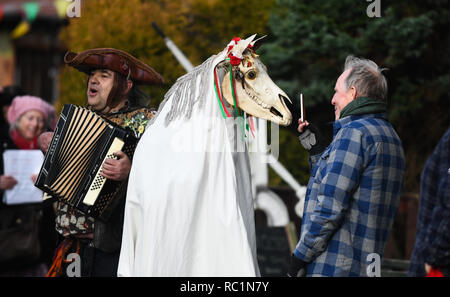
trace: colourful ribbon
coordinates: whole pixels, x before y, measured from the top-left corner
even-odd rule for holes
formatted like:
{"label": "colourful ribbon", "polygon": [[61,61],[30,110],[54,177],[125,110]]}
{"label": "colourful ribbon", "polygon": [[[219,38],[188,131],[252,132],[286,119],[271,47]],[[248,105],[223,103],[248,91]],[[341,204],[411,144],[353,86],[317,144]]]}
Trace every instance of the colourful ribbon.
{"label": "colourful ribbon", "polygon": [[217,73],[216,69],[214,69],[214,87],[217,99],[218,99],[219,105],[220,106],[222,115],[225,120],[226,117],[230,117],[230,115],[224,104],[222,97],[220,93],[220,90],[218,82]]}
{"label": "colourful ribbon", "polygon": [[[245,139],[245,130],[249,131],[249,127],[254,138],[255,136],[254,132],[255,130],[252,116],[249,117],[249,122],[246,122],[247,117],[245,111],[243,116],[240,116],[238,111],[239,107],[236,97],[236,92],[232,66],[237,66],[241,62],[240,58],[234,56],[231,51],[234,46],[241,40],[239,37],[235,37],[228,45],[228,57],[226,61],[230,62],[229,69],[230,75],[231,91],[233,99],[234,106],[237,118],[241,129],[243,140]],[[217,72],[214,68],[214,88],[216,95],[221,111],[222,115],[224,119],[231,116],[226,108],[221,95],[219,86],[218,81]]]}

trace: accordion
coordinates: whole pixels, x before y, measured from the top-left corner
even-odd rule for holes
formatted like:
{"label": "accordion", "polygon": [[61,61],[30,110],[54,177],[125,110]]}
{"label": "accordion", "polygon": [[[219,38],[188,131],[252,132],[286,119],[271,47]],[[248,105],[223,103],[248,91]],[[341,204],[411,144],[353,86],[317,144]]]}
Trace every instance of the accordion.
{"label": "accordion", "polygon": [[102,166],[107,158],[116,158],[113,153],[119,151],[126,153],[131,159],[137,144],[137,138],[125,129],[103,118],[86,108],[70,104],[65,104],[62,111],[35,185],[49,195],[74,207],[82,212],[95,218],[101,217],[112,201],[123,182],[106,179],[100,175]]}

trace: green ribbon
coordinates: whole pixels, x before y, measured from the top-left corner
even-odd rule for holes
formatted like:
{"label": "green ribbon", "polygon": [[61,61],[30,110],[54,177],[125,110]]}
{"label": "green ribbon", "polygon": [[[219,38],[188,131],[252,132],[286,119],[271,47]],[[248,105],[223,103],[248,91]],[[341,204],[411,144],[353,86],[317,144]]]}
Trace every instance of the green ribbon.
{"label": "green ribbon", "polygon": [[219,87],[217,86],[215,82],[214,84],[214,88],[216,95],[220,108],[223,118],[225,119],[226,117],[225,111],[219,96],[217,88]]}

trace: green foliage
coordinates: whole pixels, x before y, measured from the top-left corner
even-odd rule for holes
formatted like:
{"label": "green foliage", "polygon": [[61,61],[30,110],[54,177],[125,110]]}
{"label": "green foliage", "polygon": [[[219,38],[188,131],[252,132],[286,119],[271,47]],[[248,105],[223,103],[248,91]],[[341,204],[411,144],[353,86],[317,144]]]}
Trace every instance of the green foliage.
{"label": "green foliage", "polygon": [[228,1],[224,0],[212,1],[196,0],[192,2],[192,8],[189,12],[189,17],[185,17],[183,25],[178,28],[189,38],[185,38],[186,46],[196,49],[200,54],[201,61],[222,50],[232,38],[237,36],[243,38],[247,37],[256,33],[260,35],[268,33],[268,22],[270,10],[276,2],[273,0],[238,0]]}
{"label": "green foliage", "polygon": [[[222,50],[234,36],[247,37],[252,34],[269,35],[266,41],[258,51],[271,76],[293,101],[291,108],[294,118],[291,127],[280,129],[280,160],[301,184],[306,184],[309,174],[306,151],[299,144],[296,131],[299,114],[298,95],[300,91],[304,94],[308,120],[317,124],[322,128],[326,139],[331,139],[331,126],[327,124],[334,119],[330,103],[336,79],[342,71],[345,56],[352,54],[368,58],[389,69],[385,72],[389,85],[389,117],[403,141],[407,163],[407,178],[405,191],[418,191],[418,180],[425,161],[449,124],[449,102],[450,76],[448,70],[450,65],[449,44],[450,11],[444,0],[427,0],[416,2],[403,0],[393,1],[381,0],[381,18],[369,18],[365,13],[370,2],[362,0],[207,0],[172,1],[164,0],[97,0],[93,1],[82,1],[82,17],[71,19],[68,27],[64,29],[61,36],[71,50],[76,52],[95,47],[115,47],[129,52],[150,65],[163,76],[166,82],[165,86],[143,88],[152,98],[151,106],[157,107],[170,86],[185,72],[150,25],[152,21],[156,22],[194,64],[198,65],[210,56]],[[69,103],[84,104],[86,76],[66,66],[61,75],[61,97],[58,104]],[[271,171],[270,182],[272,186],[284,183]]]}
{"label": "green foliage", "polygon": [[[126,51],[152,66],[157,72],[161,73],[168,84],[182,74],[183,70],[166,49],[163,41],[151,27],[151,20],[156,18],[163,19],[166,14],[156,5],[151,5],[138,0],[121,1],[117,0],[95,0],[97,1],[82,2],[82,17],[71,19],[68,27],[62,32],[61,37],[66,43],[71,51],[77,52],[92,48],[109,47],[117,48]],[[61,93],[60,104],[67,103],[84,104],[86,99],[85,88],[87,76],[69,67],[65,67],[62,72],[61,79]],[[167,85],[162,87],[156,86],[142,88],[153,98],[152,105],[157,107],[168,87]]]}
{"label": "green foliage", "polygon": [[[398,132],[403,142],[407,163],[407,173],[405,191],[418,191],[418,180],[425,161],[450,123],[449,110],[449,80],[448,70],[450,65],[449,42],[450,11],[443,1],[432,0],[419,2],[403,1],[388,2],[381,0],[381,18],[369,18],[366,13],[366,8],[371,3],[364,1],[343,0],[311,1],[278,0],[270,18],[271,39],[263,47],[261,57],[271,72],[271,76],[294,99],[293,114],[298,116],[298,93],[302,92],[305,96],[309,121],[321,124],[330,119],[323,114],[331,112],[330,103],[336,79],[342,71],[345,57],[350,54],[371,59],[381,66],[389,69],[383,73],[387,76],[389,87],[389,118]],[[298,154],[286,150],[282,153],[287,156],[286,164],[291,172],[300,161]],[[297,123],[295,119],[289,130],[295,134]]]}
{"label": "green foliage", "polygon": [[[193,0],[189,1],[109,0],[98,0],[94,1],[83,1],[81,18],[70,19],[70,25],[62,31],[61,37],[72,51],[76,52],[92,48],[103,47],[112,47],[126,51],[147,63],[164,77],[166,84],[162,86],[143,87],[144,91],[150,95],[152,99],[150,105],[157,108],[164,95],[177,78],[183,75],[185,71],[165,45],[164,41],[154,30],[151,26],[151,22],[156,22],[190,60],[195,65],[199,65],[210,56],[221,51],[234,36],[246,37],[255,33],[264,34],[268,30],[267,25],[270,9],[274,5],[274,0],[259,1],[255,0],[245,0],[227,1],[223,0],[209,1]],[[62,72],[61,79],[61,97],[58,103],[60,108],[63,103],[73,103],[83,105],[86,97],[85,90],[86,76],[69,67],[65,67]]]}

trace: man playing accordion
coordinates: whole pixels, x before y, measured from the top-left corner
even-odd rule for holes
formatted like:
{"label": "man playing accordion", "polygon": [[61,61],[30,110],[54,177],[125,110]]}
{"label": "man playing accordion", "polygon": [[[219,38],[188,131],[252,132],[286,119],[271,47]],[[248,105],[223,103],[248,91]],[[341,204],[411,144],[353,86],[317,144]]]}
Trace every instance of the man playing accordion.
{"label": "man playing accordion", "polygon": [[[60,200],[57,202],[56,229],[63,239],[56,250],[53,264],[49,271],[47,276],[66,276],[66,271],[71,262],[67,258],[70,253],[75,253],[79,255],[81,272],[81,276],[116,276],[122,235],[124,208],[127,189],[128,177],[130,172],[133,152],[118,151],[114,153],[116,158],[106,160],[103,164],[101,170],[101,176],[107,179],[121,182],[119,188],[107,210],[109,214],[106,220],[94,218],[81,212],[74,207]],[[138,140],[142,134],[148,122],[156,112],[148,107],[140,105],[144,100],[149,101],[145,94],[137,88],[135,84],[163,84],[163,79],[154,69],[125,52],[115,49],[105,48],[87,50],[79,53],[68,52],[64,58],[66,64],[88,74],[86,94],[87,94],[87,108],[106,119],[124,128],[131,129]],[[41,149],[46,153],[53,135],[52,131],[41,135],[38,141]]]}

